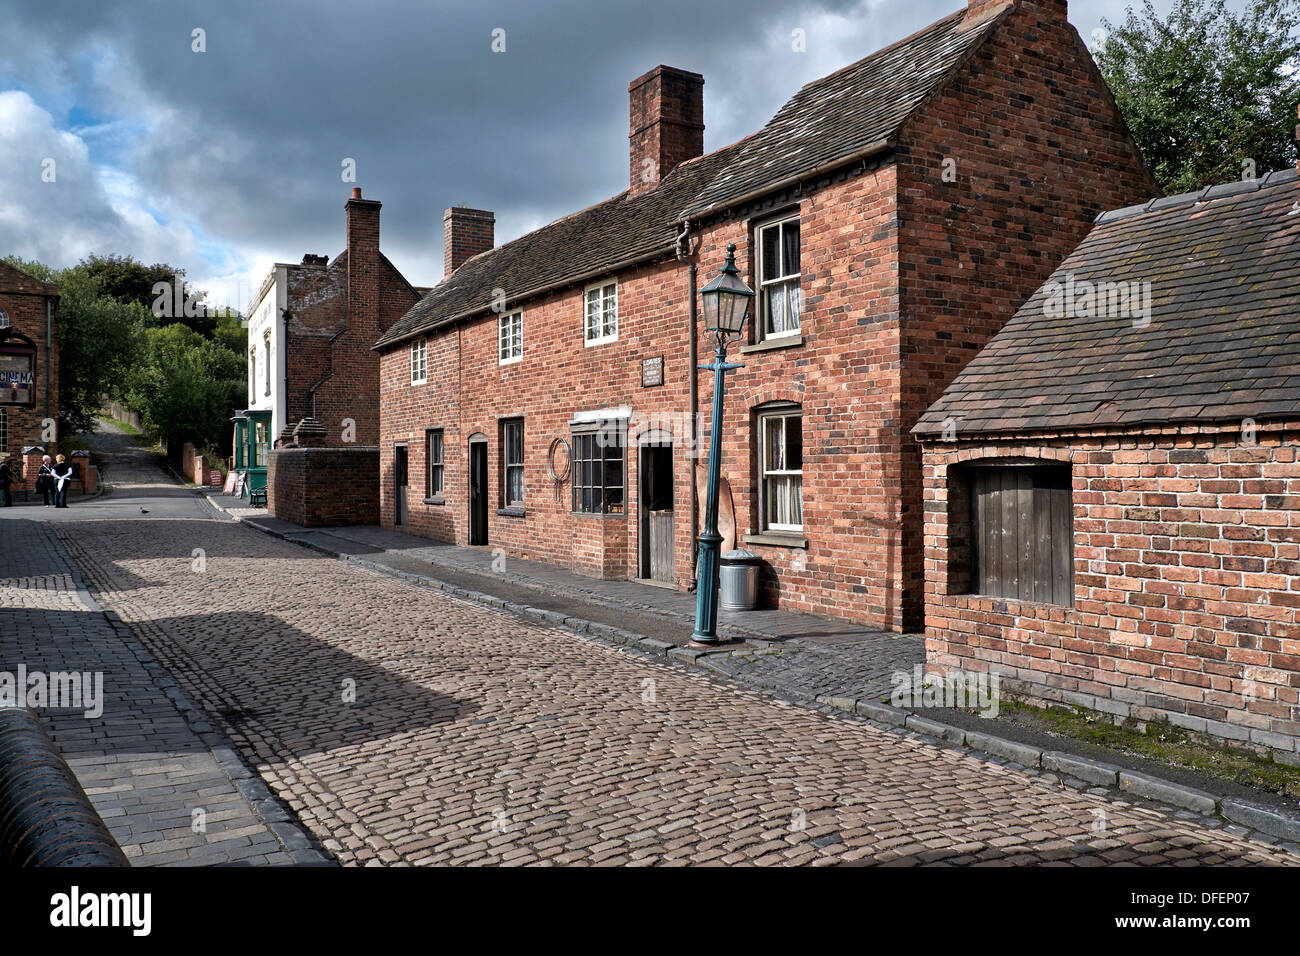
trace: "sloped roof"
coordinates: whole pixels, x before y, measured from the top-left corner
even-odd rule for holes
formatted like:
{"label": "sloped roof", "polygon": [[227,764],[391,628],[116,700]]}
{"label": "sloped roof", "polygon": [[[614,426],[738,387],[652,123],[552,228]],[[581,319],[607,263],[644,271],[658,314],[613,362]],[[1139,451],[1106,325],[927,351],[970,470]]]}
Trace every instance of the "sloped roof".
{"label": "sloped roof", "polygon": [[1008,6],[968,21],[965,7],[929,27],[801,89],[760,132],[730,146],[676,167],[656,188],[634,196],[626,192],[475,257],[430,291],[374,345],[377,350],[491,308],[493,289],[503,289],[512,302],[670,250],[682,221],[762,188],[778,188],[783,180],[847,160],[871,148],[882,148],[924,100],[944,84],[1012,7]]}
{"label": "sloped roof", "polygon": [[848,159],[875,145],[881,149],[898,132],[910,115],[958,69],[994,29],[1010,6],[985,19],[967,22],[965,8],[908,37],[826,77],[808,84],[792,97],[760,132],[746,141],[738,153],[682,211],[682,218],[692,218],[724,206],[753,191]]}
{"label": "sloped roof", "polygon": [[58,297],[58,286],[39,279],[0,259],[0,290],[16,293],[25,293]]}
{"label": "sloped roof", "polygon": [[[1300,179],[1294,169],[1271,174],[1262,180],[1222,186],[1103,214],[1088,237],[961,373],[913,430],[920,437],[937,435],[951,416],[959,437],[977,433],[1240,422],[1244,419],[1300,418]],[[1060,299],[1049,298],[1072,277],[1077,295],[1087,290],[1080,282],[1150,282],[1149,323],[1140,313],[1058,319]]]}
{"label": "sloped roof", "polygon": [[554,286],[612,269],[618,264],[670,252],[678,234],[677,212],[736,150],[735,145],[678,165],[653,189],[635,195],[625,192],[472,258],[432,289],[380,338],[375,347],[379,349],[491,308],[494,288],[504,289],[509,303],[522,300]]}

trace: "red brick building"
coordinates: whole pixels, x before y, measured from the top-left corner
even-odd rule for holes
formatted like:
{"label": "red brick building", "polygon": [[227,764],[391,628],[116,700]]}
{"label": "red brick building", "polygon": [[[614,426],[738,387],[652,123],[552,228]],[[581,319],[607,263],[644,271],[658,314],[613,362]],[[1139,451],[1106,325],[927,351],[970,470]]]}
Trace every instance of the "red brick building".
{"label": "red brick building", "polygon": [[[346,204],[347,247],[330,262],[324,256],[306,255],[300,264],[276,264],[249,309],[249,408],[243,415],[245,462],[253,489],[259,488],[257,469],[265,467],[269,507],[276,516],[308,523],[372,523],[377,521],[377,448],[379,441],[379,359],[370,348],[421,296],[379,250],[380,201],[363,199],[357,187]],[[310,464],[306,447],[340,449],[326,469]],[[285,454],[269,451],[272,444]]]}
{"label": "red brick building", "polygon": [[716,274],[730,242],[759,297],[756,318],[733,355],[747,367],[729,375],[723,438],[724,514],[740,543],[763,556],[766,601],[897,629],[920,627],[923,595],[921,459],[909,430],[930,402],[1087,232],[1106,201],[1137,201],[1155,189],[1087,50],[1058,0],[971,3],[920,32],[801,89],[760,132],[703,157],[703,77],[662,66],[631,83],[629,190],[498,248],[460,240],[461,220],[452,212],[447,243],[471,257],[449,260],[449,275],[381,338],[381,522],[458,544],[483,544],[601,576],[692,586],[700,475],[712,381],[694,372],[700,338],[695,288]]}
{"label": "red brick building", "polygon": [[1105,214],[1090,235],[955,381],[916,427],[925,448],[928,658],[937,667],[995,671],[1034,699],[1061,702],[1140,722],[1161,720],[1300,764],[1300,328],[1300,178],[1290,170]]}
{"label": "red brick building", "polygon": [[[0,458],[10,454],[17,463],[25,447],[44,446],[45,422],[58,419],[58,351],[56,311],[59,297],[57,288],[0,261]],[[28,487],[34,487],[35,470],[23,480]],[[35,456],[37,468],[40,456],[38,452]]]}

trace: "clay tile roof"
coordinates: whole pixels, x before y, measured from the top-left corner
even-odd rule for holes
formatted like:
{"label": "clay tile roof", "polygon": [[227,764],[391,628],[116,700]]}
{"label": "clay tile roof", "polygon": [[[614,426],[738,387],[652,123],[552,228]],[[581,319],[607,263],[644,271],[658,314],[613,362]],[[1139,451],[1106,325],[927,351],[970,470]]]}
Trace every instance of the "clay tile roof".
{"label": "clay tile roof", "polygon": [[[1300,418],[1300,177],[1293,168],[1255,181],[1204,190],[1102,214],[1091,233],[963,371],[913,429],[918,438],[935,437],[951,417],[958,436],[1007,431],[1071,430],[1093,426],[1145,427],[1195,423],[1237,423],[1245,419]],[[1085,283],[1149,283],[1149,322],[1142,311],[1108,307],[1106,315],[1088,315]],[[1058,318],[1067,302],[1051,298],[1073,278],[1075,309]]]}
{"label": "clay tile roof", "polygon": [[883,149],[911,114],[961,66],[1010,9],[1009,5],[968,21],[965,7],[921,31],[800,90],[761,131],[735,144],[678,166],[656,188],[632,197],[626,192],[471,259],[431,290],[378,340],[376,350],[490,309],[494,289],[504,289],[510,303],[634,262],[670,252],[681,221],[763,188],[779,188],[782,181],[848,160],[871,149]]}
{"label": "clay tile roof", "polygon": [[1006,11],[967,24],[965,8],[916,33],[824,78],[811,82],[794,95],[762,130],[743,144],[739,152],[682,212],[682,218],[691,218],[719,209],[747,194],[849,159],[873,145],[882,149],[928,96],[938,90],[992,32]]}
{"label": "clay tile roof", "polygon": [[495,288],[503,289],[510,305],[550,288],[604,272],[611,273],[617,264],[671,253],[679,230],[677,211],[736,149],[734,145],[677,166],[656,188],[634,195],[625,192],[474,257],[433,288],[382,336],[374,348],[380,349],[491,308]]}

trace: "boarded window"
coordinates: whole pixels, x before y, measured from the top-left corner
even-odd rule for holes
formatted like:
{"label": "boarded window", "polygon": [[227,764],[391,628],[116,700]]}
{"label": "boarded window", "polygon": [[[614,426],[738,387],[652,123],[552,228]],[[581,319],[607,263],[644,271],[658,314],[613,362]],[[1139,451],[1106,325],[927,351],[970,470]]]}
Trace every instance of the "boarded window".
{"label": "boarded window", "polygon": [[973,469],[971,477],[971,529],[974,557],[973,591],[979,594],[1031,602],[1071,606],[1073,591],[1073,547],[1070,471],[1068,466],[1031,466],[1023,467],[984,467]]}

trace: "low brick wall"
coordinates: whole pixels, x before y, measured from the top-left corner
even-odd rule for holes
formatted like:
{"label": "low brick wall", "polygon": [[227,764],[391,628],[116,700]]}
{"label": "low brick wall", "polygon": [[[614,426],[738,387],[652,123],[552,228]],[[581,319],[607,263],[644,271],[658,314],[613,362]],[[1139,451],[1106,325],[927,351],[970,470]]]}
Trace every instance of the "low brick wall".
{"label": "low brick wall", "polygon": [[[1037,700],[1063,702],[1142,722],[1160,720],[1293,763],[1300,763],[1300,470],[1300,433],[1262,433],[1248,445],[1236,433],[1071,437],[987,444],[930,445],[926,450],[927,656],[932,667],[1000,671],[1012,687]],[[1036,459],[1071,467],[1073,526],[1073,586],[1070,605],[1030,603],[971,593],[968,503],[957,467],[1004,457]]]}
{"label": "low brick wall", "polygon": [[377,524],[379,520],[379,450],[377,446],[358,446],[346,448],[285,447],[272,450],[268,457],[268,507],[272,516],[308,527]]}

